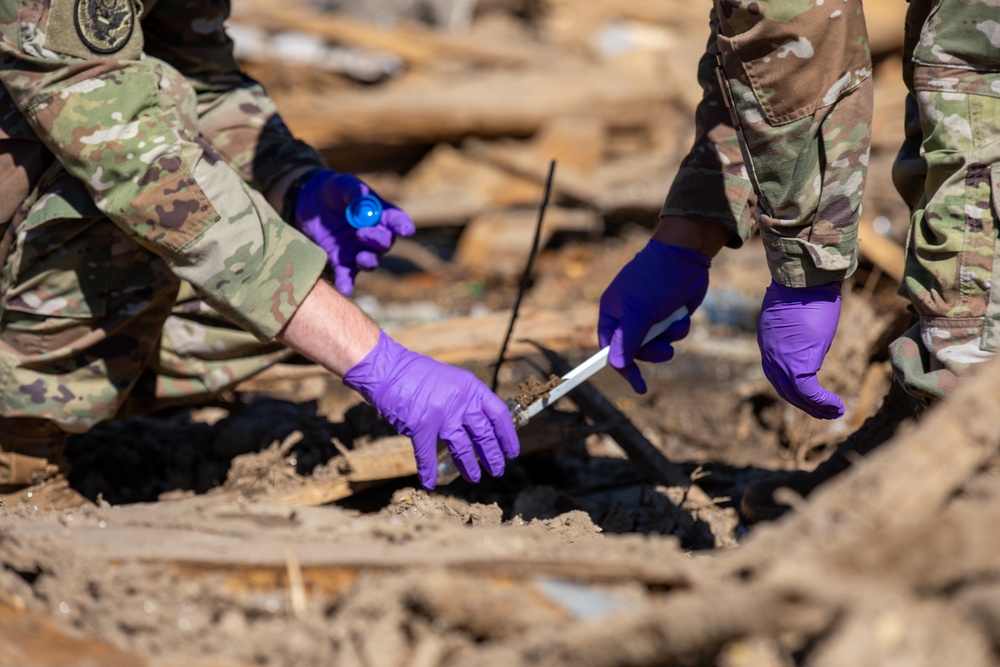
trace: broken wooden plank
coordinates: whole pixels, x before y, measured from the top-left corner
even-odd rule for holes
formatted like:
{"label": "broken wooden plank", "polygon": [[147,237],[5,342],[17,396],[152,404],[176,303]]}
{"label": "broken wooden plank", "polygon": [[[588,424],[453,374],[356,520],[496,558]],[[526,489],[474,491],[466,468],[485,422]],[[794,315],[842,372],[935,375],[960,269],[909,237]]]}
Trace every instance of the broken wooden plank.
{"label": "broken wooden plank", "polygon": [[524,65],[530,62],[531,54],[510,49],[487,46],[471,38],[448,34],[412,23],[387,27],[333,13],[319,11],[296,2],[276,6],[272,3],[259,1],[239,4],[235,8],[234,21],[262,27],[272,31],[298,31],[345,45],[395,53],[410,65],[429,66],[448,61],[477,65],[506,66]]}
{"label": "broken wooden plank", "polygon": [[[478,275],[490,278],[498,277],[507,278],[516,277],[522,273],[530,255],[537,225],[538,212],[531,210],[511,210],[484,214],[474,218],[466,226],[456,248],[453,261]],[[595,212],[584,209],[571,209],[549,206],[546,212],[539,236],[539,247],[543,249],[556,232],[572,231],[592,236],[600,234],[603,230],[603,221]]]}
{"label": "broken wooden plank", "polygon": [[[551,0],[549,23],[554,23],[557,34],[562,34],[564,39],[591,40],[599,29],[611,22],[623,19],[663,26],[674,29],[679,34],[696,30],[707,39],[710,6],[698,3],[652,2],[645,0],[604,0],[582,3],[571,0]],[[882,54],[896,51],[903,46],[903,29],[907,4],[899,2],[870,3],[864,7],[870,47],[873,54]]]}
{"label": "broken wooden plank", "polygon": [[[348,450],[328,463],[326,468],[335,471],[334,476],[305,477],[300,486],[267,493],[258,497],[273,502],[292,505],[323,505],[350,497],[359,492],[383,482],[417,475],[417,470],[411,439],[405,436],[382,438],[371,445],[352,450]],[[520,430],[519,435],[522,456],[558,449],[578,436],[575,424],[565,419],[539,420]]]}
{"label": "broken wooden plank", "polygon": [[754,539],[747,541],[731,565],[737,569],[746,563],[756,562],[755,568],[769,567],[777,553],[803,561],[814,560],[818,554],[832,550],[849,551],[846,545],[879,544],[891,532],[906,531],[935,520],[959,490],[981,473],[984,465],[1000,451],[1000,356],[985,363],[976,375],[966,378],[953,394],[933,407],[915,424],[903,429],[892,439],[858,460],[851,468],[822,485],[807,499],[796,502],[796,511],[776,523],[755,529]]}
{"label": "broken wooden plank", "polygon": [[476,215],[493,210],[523,206],[536,206],[541,198],[541,185],[535,180],[516,176],[491,164],[467,155],[448,144],[438,144],[410,171],[402,185],[395,203],[410,214],[418,228],[432,226],[463,226]]}
{"label": "broken wooden plank", "polygon": [[[482,315],[415,325],[389,332],[400,344],[446,363],[459,363],[497,359],[511,315],[505,311]],[[558,312],[526,306],[521,309],[506,354],[507,358],[536,354],[534,346],[522,339],[529,337],[555,349],[576,350],[592,348],[596,342],[597,303],[571,307]]]}
{"label": "broken wooden plank", "polygon": [[540,127],[532,142],[533,149],[539,155],[555,161],[560,165],[585,172],[595,169],[602,162],[607,141],[607,132],[601,120],[582,111],[571,115],[554,118]]}
{"label": "broken wooden plank", "polygon": [[375,482],[368,481],[360,482],[353,482],[346,476],[332,478],[321,483],[308,484],[300,488],[294,488],[277,493],[270,493],[265,496],[268,501],[290,505],[318,506],[328,504],[351,497],[360,492],[375,486]]}
{"label": "broken wooden plank", "polygon": [[876,231],[874,220],[871,216],[861,216],[858,235],[859,252],[880,269],[898,283],[901,284],[904,278],[905,260],[905,249],[889,237]]}
{"label": "broken wooden plank", "polygon": [[[313,575],[325,577],[319,588],[329,585],[332,593],[359,572],[395,572],[440,570],[501,577],[557,576],[572,580],[618,582],[638,581],[653,586],[684,586],[686,582],[684,559],[654,559],[649,553],[681,555],[674,544],[636,544],[628,554],[572,544],[543,526],[478,525],[476,537],[455,548],[456,532],[444,530],[421,531],[419,520],[394,523],[321,507],[291,507],[266,501],[238,503],[232,497],[219,494],[212,497],[201,496],[153,505],[115,508],[114,519],[102,527],[82,522],[11,525],[9,533],[29,550],[58,542],[60,548],[95,567],[139,566],[143,564],[170,565],[182,576],[228,576],[237,590],[287,588],[290,553],[299,565],[308,591]],[[384,539],[389,531],[404,536],[414,529],[425,538],[417,541]],[[275,539],[260,540],[261,526],[269,526]],[[256,570],[260,578],[239,575]]]}
{"label": "broken wooden plank", "polygon": [[[536,151],[534,145],[510,140],[491,142],[475,139],[468,139],[462,144],[463,151],[469,155],[484,160],[513,174],[544,184],[548,176],[548,167],[550,160]],[[571,166],[557,166],[553,181],[553,192],[592,206],[596,203],[596,188],[590,178]]]}
{"label": "broken wooden plank", "polygon": [[817,491],[808,511],[795,520],[813,532],[849,519],[859,527],[903,526],[919,522],[939,511],[958,488],[967,483],[1000,448],[1000,369],[1000,356],[983,364],[975,376],[967,378],[947,400],[938,403],[919,421],[916,428],[907,430],[866,456],[851,472],[835,479]]}
{"label": "broken wooden plank", "polygon": [[[361,572],[385,571],[396,572],[406,569],[441,571],[444,567],[454,575],[483,577],[482,584],[508,587],[515,585],[530,585],[536,577],[550,577],[571,581],[610,584],[620,583],[639,584],[654,587],[682,588],[689,583],[677,570],[644,565],[637,562],[621,562],[578,559],[509,559],[503,558],[425,559],[384,563],[359,561],[333,557],[330,564],[320,564],[301,567],[306,590],[336,595],[344,591]],[[230,589],[236,591],[280,591],[288,589],[287,570],[285,564],[263,564],[217,563],[193,560],[172,559],[174,573],[186,579],[221,577]]]}
{"label": "broken wooden plank", "polygon": [[10,666],[53,667],[149,667],[148,661],[140,656],[122,651],[105,642],[96,639],[69,634],[51,620],[35,613],[0,603],[0,665]]}
{"label": "broken wooden plank", "polygon": [[[432,357],[441,362],[458,365],[496,361],[511,317],[507,312],[492,312],[487,314],[453,318],[401,327],[387,327],[386,332],[407,348]],[[537,349],[523,338],[529,337],[556,351],[593,349],[596,342],[597,303],[569,307],[561,312],[530,306],[522,308],[506,353],[507,360],[537,354]],[[328,391],[330,381],[340,383],[335,376],[321,366],[313,364],[276,364],[238,385],[237,390],[267,393],[281,393],[286,386],[290,395],[319,396]],[[314,388],[306,390],[303,385],[312,380]]]}
{"label": "broken wooden plank", "polygon": [[607,128],[632,128],[645,125],[667,105],[684,97],[652,59],[594,64],[562,59],[522,71],[497,70],[457,72],[450,74],[446,85],[433,76],[403,77],[373,89],[329,92],[275,91],[273,97],[290,129],[300,138],[321,149],[369,143],[387,144],[453,142],[469,137],[531,136],[552,117],[569,115],[583,109],[604,122]]}

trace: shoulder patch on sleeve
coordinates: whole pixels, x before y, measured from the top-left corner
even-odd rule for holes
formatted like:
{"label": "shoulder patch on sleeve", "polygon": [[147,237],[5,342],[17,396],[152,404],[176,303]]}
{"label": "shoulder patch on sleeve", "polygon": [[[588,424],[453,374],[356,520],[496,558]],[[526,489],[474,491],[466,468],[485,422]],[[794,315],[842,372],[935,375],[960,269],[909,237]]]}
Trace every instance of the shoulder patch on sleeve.
{"label": "shoulder patch on sleeve", "polygon": [[111,57],[118,59],[138,59],[142,49],[142,37],[134,0],[52,0],[46,34],[46,47],[55,52],[80,58]]}

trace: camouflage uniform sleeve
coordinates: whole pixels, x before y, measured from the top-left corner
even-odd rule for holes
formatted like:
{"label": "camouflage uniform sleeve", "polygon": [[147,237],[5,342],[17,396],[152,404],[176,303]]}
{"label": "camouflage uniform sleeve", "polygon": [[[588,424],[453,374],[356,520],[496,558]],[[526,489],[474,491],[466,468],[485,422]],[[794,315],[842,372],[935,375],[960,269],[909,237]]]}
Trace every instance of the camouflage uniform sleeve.
{"label": "camouflage uniform sleeve", "polygon": [[156,58],[141,58],[141,34],[130,0],[83,3],[106,14],[83,30],[73,30],[73,2],[40,0],[36,2],[6,3],[0,13],[0,81],[38,136],[69,173],[85,185],[99,210],[146,248],[164,258],[177,276],[192,283],[207,301],[235,323],[265,340],[278,334],[320,277],[326,262],[325,253],[280,218],[259,193],[253,191],[200,135],[196,98],[185,78]]}
{"label": "camouflage uniform sleeve", "polygon": [[313,148],[294,138],[261,85],[241,72],[233,55],[233,44],[225,32],[224,23],[229,15],[230,2],[195,0],[158,0],[142,22],[145,52],[170,64],[184,75],[197,94],[200,132],[239,174],[254,187],[264,192],[280,176],[298,168],[323,166],[323,160]]}
{"label": "camouflage uniform sleeve", "polygon": [[721,83],[730,106],[748,174],[757,198],[757,217],[774,280],[795,287],[828,283],[849,276],[857,266],[857,228],[869,157],[872,105],[871,60],[861,0],[844,0],[833,5],[791,0],[756,0],[752,2],[716,3],[720,7],[718,35]]}

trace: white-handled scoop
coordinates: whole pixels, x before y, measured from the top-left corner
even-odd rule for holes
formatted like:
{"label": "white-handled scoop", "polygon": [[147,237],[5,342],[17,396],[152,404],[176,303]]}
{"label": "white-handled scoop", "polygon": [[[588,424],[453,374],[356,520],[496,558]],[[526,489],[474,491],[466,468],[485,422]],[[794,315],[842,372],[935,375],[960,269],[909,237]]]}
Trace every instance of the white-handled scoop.
{"label": "white-handled scoop", "polygon": [[[512,398],[506,401],[516,429],[522,428],[532,418],[574,389],[608,364],[610,347],[606,346],[563,376],[559,384],[548,391],[546,395],[534,401],[526,407],[521,407]],[[448,484],[460,475],[446,446],[439,441],[438,446],[437,485]],[[643,346],[663,333],[670,326],[688,315],[688,310],[683,306],[665,319],[653,325],[643,341]]]}
{"label": "white-handled scoop", "polygon": [[[579,365],[564,375],[561,382],[556,386],[548,391],[546,395],[536,400],[526,407],[522,407],[509,400],[508,405],[511,409],[511,413],[516,428],[522,427],[532,418],[567,394],[607,365],[609,357],[610,347],[606,346]],[[683,306],[665,319],[653,325],[644,340],[643,345],[660,335],[670,326],[688,315],[687,309]]]}

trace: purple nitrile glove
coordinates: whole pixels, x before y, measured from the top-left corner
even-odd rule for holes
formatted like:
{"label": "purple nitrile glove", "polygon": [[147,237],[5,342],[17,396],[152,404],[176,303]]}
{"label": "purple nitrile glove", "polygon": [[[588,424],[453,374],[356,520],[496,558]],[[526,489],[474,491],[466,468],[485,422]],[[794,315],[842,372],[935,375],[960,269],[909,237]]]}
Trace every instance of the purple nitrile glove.
{"label": "purple nitrile glove", "polygon": [[791,288],[772,281],[765,294],[759,319],[758,340],[765,375],[780,396],[794,406],[819,419],[835,419],[844,415],[844,406],[838,395],[823,388],[817,378],[817,374],[832,343],[838,324],[841,305],[840,282],[805,288]]}
{"label": "purple nitrile glove", "polygon": [[622,268],[601,297],[598,327],[599,341],[602,347],[610,345],[609,361],[630,383],[637,393],[644,394],[647,388],[635,359],[657,363],[668,361],[674,356],[673,342],[686,336],[690,328],[690,315],[674,323],[662,334],[642,347],[642,342],[652,326],[684,305],[691,314],[700,305],[707,291],[711,261],[709,256],[694,250],[667,245],[651,239],[646,246]]}
{"label": "purple nitrile glove", "polygon": [[506,460],[519,454],[519,442],[506,404],[471,373],[408,350],[382,332],[375,348],[343,375],[343,382],[361,394],[400,433],[412,438],[419,477],[424,488],[434,489],[437,476],[437,441],[445,442],[459,471],[466,480],[477,483],[481,478],[480,462],[493,477],[503,475]]}
{"label": "purple nitrile glove", "polygon": [[380,198],[383,208],[381,220],[374,226],[356,229],[346,222],[345,211],[347,204],[357,196],[367,194],[377,195],[363,182],[354,175],[321,169],[303,185],[295,204],[295,226],[324,250],[327,254],[334,273],[334,285],[341,294],[348,296],[353,292],[355,278],[359,271],[373,270],[378,266],[380,257],[389,250],[397,236],[411,236],[416,227],[408,214]]}

